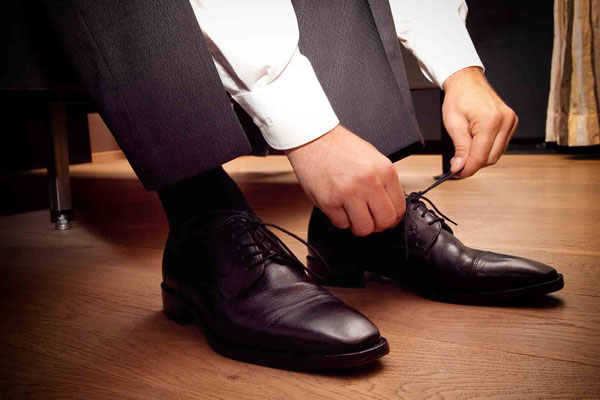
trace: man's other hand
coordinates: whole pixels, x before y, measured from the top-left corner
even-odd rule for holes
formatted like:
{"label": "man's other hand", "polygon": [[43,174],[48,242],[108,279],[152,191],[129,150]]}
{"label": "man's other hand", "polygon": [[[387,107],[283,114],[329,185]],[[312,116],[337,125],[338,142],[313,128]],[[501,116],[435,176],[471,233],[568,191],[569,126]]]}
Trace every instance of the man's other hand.
{"label": "man's other hand", "polygon": [[355,235],[363,236],[393,227],[400,221],[405,211],[405,197],[396,171],[391,162],[373,146],[338,124],[334,129],[317,139],[304,145],[287,151],[287,155],[302,187],[313,203],[325,213],[336,227],[343,229],[350,228]]}
{"label": "man's other hand", "polygon": [[518,119],[515,113],[502,101],[489,84],[480,68],[476,67],[470,67],[458,71],[445,80],[443,87],[445,94],[445,98],[442,110],[444,124],[455,146],[455,155],[451,162],[451,170],[454,172],[462,170],[460,177],[470,177],[482,168],[496,163],[504,152],[518,125]]}

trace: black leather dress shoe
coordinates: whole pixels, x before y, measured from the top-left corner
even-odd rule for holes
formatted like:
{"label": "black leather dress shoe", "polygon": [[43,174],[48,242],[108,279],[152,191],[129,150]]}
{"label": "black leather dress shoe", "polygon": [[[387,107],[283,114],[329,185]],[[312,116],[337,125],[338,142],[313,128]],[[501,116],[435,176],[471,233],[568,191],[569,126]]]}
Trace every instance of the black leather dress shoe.
{"label": "black leather dress shoe", "polygon": [[304,267],[288,248],[250,212],[232,212],[216,213],[211,222],[200,225],[193,223],[185,227],[178,237],[171,232],[164,252],[162,288],[164,311],[169,318],[181,324],[194,323],[202,326],[209,343],[217,352],[227,357],[246,362],[288,369],[343,368],[369,363],[389,353],[389,345],[370,320],[312,281],[305,272]]}
{"label": "black leather dress shoe", "polygon": [[[410,194],[406,198],[406,213],[402,222],[394,228],[364,237],[356,237],[350,231],[335,228],[324,214],[315,207],[309,224],[308,241],[325,259],[331,272],[327,278],[318,282],[326,285],[358,287],[364,286],[364,271],[374,272],[402,283],[430,298],[445,301],[463,303],[480,303],[504,301],[529,295],[550,293],[561,289],[564,285],[563,278],[554,268],[535,261],[512,256],[468,248],[456,238],[446,221],[453,222],[443,215],[423,194],[450,178],[453,174],[446,174],[425,191]],[[308,267],[317,274],[324,274],[323,264],[309,250]],[[434,210],[429,210],[424,201],[431,205]]]}

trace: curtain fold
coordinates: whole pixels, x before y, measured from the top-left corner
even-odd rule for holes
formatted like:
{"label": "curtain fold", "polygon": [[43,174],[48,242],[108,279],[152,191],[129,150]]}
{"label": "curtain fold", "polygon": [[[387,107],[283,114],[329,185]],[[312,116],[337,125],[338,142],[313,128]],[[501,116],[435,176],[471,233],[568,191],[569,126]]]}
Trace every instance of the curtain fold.
{"label": "curtain fold", "polygon": [[566,146],[587,146],[600,144],[599,100],[600,82],[600,0],[554,0],[554,39],[551,74],[551,79],[546,128],[546,141]]}

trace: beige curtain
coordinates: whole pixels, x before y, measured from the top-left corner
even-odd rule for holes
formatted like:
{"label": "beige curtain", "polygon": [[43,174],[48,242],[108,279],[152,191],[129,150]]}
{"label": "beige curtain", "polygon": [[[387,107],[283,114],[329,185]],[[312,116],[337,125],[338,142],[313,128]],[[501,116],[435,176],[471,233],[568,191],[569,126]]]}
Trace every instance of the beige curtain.
{"label": "beige curtain", "polygon": [[554,0],[554,42],[551,73],[551,80],[546,129],[546,141],[555,142],[559,145],[570,146],[587,146],[600,144],[599,104],[600,76],[600,0]]}

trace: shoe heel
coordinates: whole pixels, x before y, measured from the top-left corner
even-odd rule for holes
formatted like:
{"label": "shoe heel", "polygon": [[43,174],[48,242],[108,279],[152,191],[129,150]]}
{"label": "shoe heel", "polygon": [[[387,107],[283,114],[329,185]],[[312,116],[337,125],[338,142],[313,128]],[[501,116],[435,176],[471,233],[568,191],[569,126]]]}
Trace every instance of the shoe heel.
{"label": "shoe heel", "polygon": [[307,268],[311,271],[315,271],[316,274],[327,277],[324,279],[319,279],[311,273],[311,275],[318,283],[327,286],[354,288],[361,288],[365,287],[364,271],[361,268],[328,262],[326,267],[319,258],[313,255],[309,249],[309,254],[307,257]]}
{"label": "shoe heel", "polygon": [[163,306],[163,312],[168,318],[181,325],[186,325],[191,324],[194,320],[194,314],[181,298],[180,298],[161,283]]}

